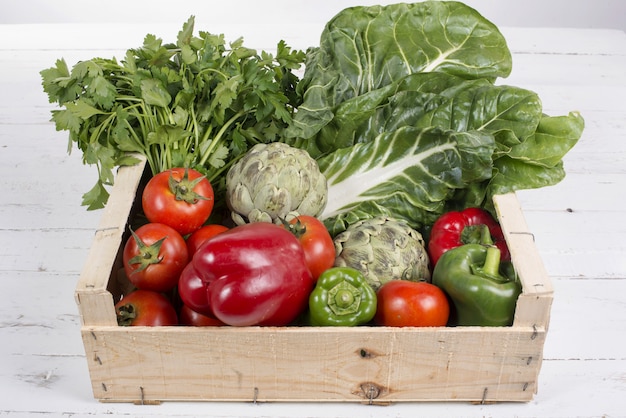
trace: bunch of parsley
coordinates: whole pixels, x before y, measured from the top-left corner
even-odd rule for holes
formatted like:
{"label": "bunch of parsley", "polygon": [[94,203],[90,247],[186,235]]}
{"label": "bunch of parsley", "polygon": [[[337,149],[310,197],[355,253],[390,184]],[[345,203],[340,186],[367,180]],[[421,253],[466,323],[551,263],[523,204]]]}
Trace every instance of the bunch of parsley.
{"label": "bunch of parsley", "polygon": [[305,52],[293,50],[282,41],[278,43],[276,56],[244,47],[242,38],[227,45],[223,36],[202,32],[194,36],[194,19],[192,15],[178,34],[176,44],[163,44],[162,40],[148,33],[141,48],[128,50],[123,60],[97,58],[77,63],[70,71],[64,59],[57,60],[55,66],[41,71],[43,89],[48,95],[50,103],[57,103],[61,107],[51,111],[57,130],[69,130],[68,153],[72,151],[73,143],[83,152],[83,163],[97,166],[99,175],[96,185],[82,197],[89,210],[101,208],[106,204],[109,194],[106,187],[114,183],[113,171],[116,167],[134,164],[138,161],[134,153],[144,154],[153,174],[177,166],[199,169],[212,183],[218,196],[223,190],[223,174],[233,162],[255,144],[279,141],[301,99],[295,90],[299,79],[294,73],[304,62]]}

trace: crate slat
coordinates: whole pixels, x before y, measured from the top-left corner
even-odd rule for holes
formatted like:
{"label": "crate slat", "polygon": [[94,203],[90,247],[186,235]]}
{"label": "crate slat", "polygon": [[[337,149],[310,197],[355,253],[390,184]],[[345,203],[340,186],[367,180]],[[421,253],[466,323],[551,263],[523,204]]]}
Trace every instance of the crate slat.
{"label": "crate slat", "polygon": [[514,326],[530,326],[548,328],[550,312],[553,298],[553,287],[534,242],[534,235],[529,231],[518,200],[514,192],[502,195],[497,195],[493,198],[499,222],[502,228],[511,254],[511,258],[522,285],[523,292],[518,299],[514,321]]}
{"label": "crate slat", "polygon": [[107,204],[104,211],[75,291],[75,298],[78,306],[82,324],[97,325],[117,325],[112,295],[109,291],[111,278],[117,275],[117,270],[120,264],[119,259],[124,237],[127,233],[128,221],[137,199],[137,191],[144,172],[146,168],[146,158],[138,156],[140,162],[133,166],[126,166],[119,169]]}
{"label": "crate slat", "polygon": [[345,401],[383,403],[406,401],[529,401],[536,391],[545,333],[528,327],[522,329],[509,327],[485,329],[478,327],[425,329],[369,327],[349,328],[263,328],[257,327],[243,328],[227,327],[204,329],[171,326],[167,329],[108,327],[86,327],[83,333],[95,396],[104,401],[150,402],[171,400],[282,401]]}

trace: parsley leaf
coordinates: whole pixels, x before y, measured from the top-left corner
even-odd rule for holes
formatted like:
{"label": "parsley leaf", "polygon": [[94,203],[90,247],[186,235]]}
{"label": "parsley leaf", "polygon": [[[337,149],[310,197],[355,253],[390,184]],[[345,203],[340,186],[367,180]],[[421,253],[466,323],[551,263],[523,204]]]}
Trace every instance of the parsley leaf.
{"label": "parsley leaf", "polygon": [[136,152],[145,155],[152,174],[177,166],[196,168],[213,183],[217,200],[224,192],[223,172],[240,156],[256,143],[280,140],[301,100],[296,88],[299,78],[293,73],[304,64],[305,52],[292,50],[283,40],[278,43],[276,56],[246,47],[241,37],[227,45],[224,35],[204,31],[194,34],[194,15],[183,24],[174,43],[167,43],[151,34],[146,35],[140,47],[128,49],[122,60],[99,58],[78,62],[70,70],[64,59],[58,59],[52,67],[40,71],[43,89],[50,102],[59,105],[51,113],[57,130],[66,130],[69,134],[68,153],[74,145],[83,153],[83,163],[98,167],[97,184],[83,196],[83,204],[90,210],[105,206],[109,194],[106,187],[113,184],[115,167],[137,163]]}

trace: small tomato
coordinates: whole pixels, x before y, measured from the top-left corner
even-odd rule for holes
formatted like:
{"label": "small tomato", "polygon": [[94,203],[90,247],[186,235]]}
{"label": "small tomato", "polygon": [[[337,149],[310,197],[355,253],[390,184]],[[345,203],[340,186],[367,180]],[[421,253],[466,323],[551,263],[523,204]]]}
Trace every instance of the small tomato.
{"label": "small tomato", "polygon": [[392,280],[382,285],[377,292],[377,310],[374,320],[378,325],[400,327],[437,327],[447,325],[450,309],[447,297],[441,289],[431,283],[423,282],[415,282],[404,280]]}
{"label": "small tomato", "polygon": [[217,224],[210,224],[206,225],[195,231],[186,239],[188,250],[189,256],[192,257],[200,246],[207,240],[220,233],[228,230],[229,229],[225,226]]}
{"label": "small tomato", "polygon": [[169,299],[160,293],[146,290],[135,290],[122,298],[115,306],[118,323],[121,326],[169,326],[178,325],[178,320],[176,311]]}
{"label": "small tomato", "polygon": [[333,266],[336,254],[333,239],[325,226],[320,220],[315,217],[307,215],[301,215],[292,219],[289,223],[284,225],[297,237],[304,251],[306,264],[315,281],[325,271]]}
{"label": "small tomato", "polygon": [[126,275],[131,283],[139,289],[161,292],[168,292],[176,286],[180,274],[187,264],[188,260],[188,251],[184,238],[176,231],[167,225],[156,223],[150,223],[144,225],[132,232],[132,236],[126,242],[123,253],[123,264]]}
{"label": "small tomato", "polygon": [[214,204],[214,192],[211,184],[201,173],[193,169],[179,168],[173,168],[154,175],[148,182],[142,194],[142,208],[147,219],[154,223],[162,223],[172,227],[182,235],[186,235],[200,228],[207,220],[211,214]]}

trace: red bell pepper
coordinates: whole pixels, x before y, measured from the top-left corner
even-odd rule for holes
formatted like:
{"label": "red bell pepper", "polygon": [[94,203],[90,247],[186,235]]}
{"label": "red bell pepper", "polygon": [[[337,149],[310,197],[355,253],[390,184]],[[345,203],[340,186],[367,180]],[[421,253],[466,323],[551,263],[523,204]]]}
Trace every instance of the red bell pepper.
{"label": "red bell pepper", "polygon": [[482,225],[486,225],[488,228],[495,246],[499,248],[501,252],[501,260],[510,261],[510,254],[502,230],[500,226],[490,213],[480,208],[468,208],[461,211],[454,211],[445,213],[438,218],[433,225],[430,235],[428,246],[428,250],[431,264],[433,268],[443,253],[453,248],[470,243],[481,243],[481,231]]}
{"label": "red bell pepper", "polygon": [[[306,265],[304,251],[297,238],[289,231],[277,225],[263,222],[258,222],[235,227],[210,239],[198,249],[183,276],[188,278],[179,281],[179,287],[190,285],[189,293],[197,295],[197,276],[203,282],[206,289],[206,305],[203,310],[228,325],[237,326],[249,326],[258,325],[279,326],[288,325],[307,309],[309,295],[315,283]],[[200,297],[196,297],[197,305],[203,305],[205,300]],[[181,296],[185,294],[186,289],[180,289]]]}
{"label": "red bell pepper", "polygon": [[183,270],[179,277],[178,286],[178,293],[183,304],[187,306],[195,312],[207,316],[213,316],[213,313],[209,304],[208,300],[207,285],[201,278],[193,263],[191,261]]}

